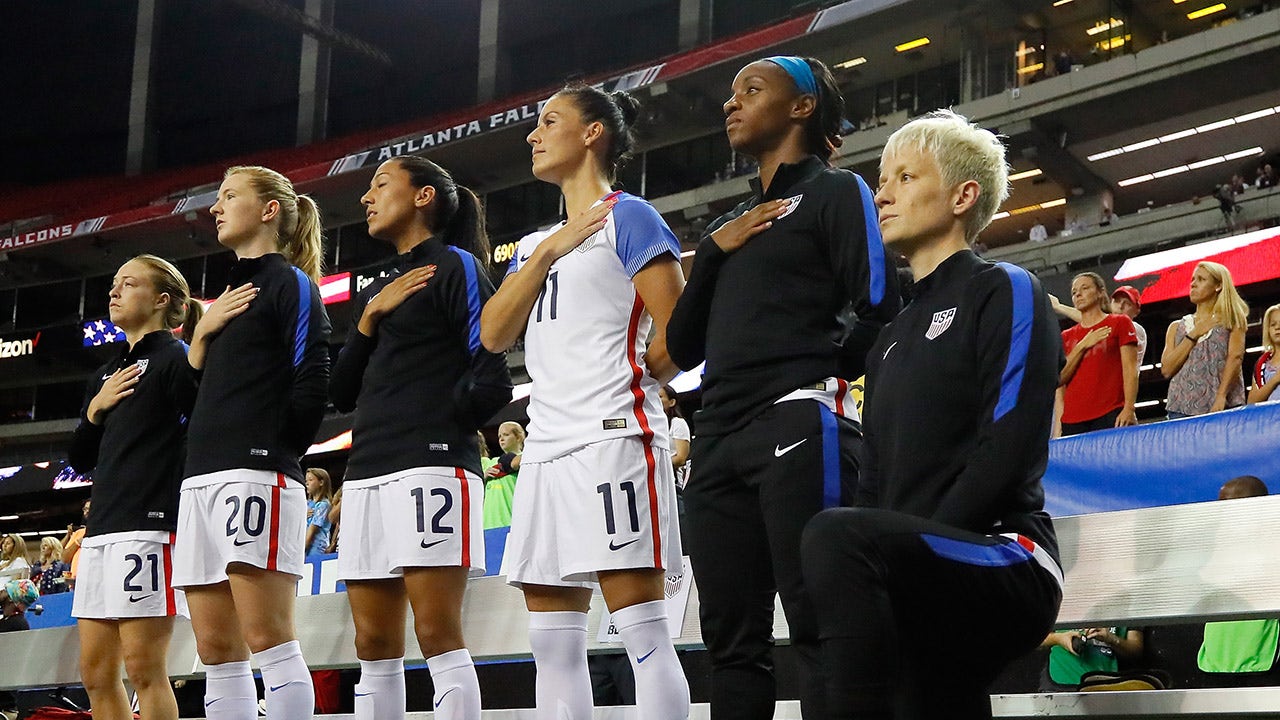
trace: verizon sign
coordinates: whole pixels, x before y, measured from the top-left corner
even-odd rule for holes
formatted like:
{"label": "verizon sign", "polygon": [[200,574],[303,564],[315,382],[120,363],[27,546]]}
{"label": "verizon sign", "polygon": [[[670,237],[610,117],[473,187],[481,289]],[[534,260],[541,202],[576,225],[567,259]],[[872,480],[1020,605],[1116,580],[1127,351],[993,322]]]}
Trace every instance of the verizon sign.
{"label": "verizon sign", "polygon": [[32,355],[39,343],[41,333],[37,332],[34,338],[11,340],[0,337],[0,359],[15,358]]}

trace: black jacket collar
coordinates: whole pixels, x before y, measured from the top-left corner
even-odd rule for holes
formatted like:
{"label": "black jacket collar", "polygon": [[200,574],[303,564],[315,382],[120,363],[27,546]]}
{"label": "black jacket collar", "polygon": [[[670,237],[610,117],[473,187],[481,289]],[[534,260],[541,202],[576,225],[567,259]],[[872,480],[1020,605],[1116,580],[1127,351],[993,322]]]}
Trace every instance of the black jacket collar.
{"label": "black jacket collar", "polygon": [[761,201],[780,198],[791,188],[803,181],[810,179],[829,167],[826,162],[815,155],[810,155],[796,163],[783,163],[779,166],[765,195],[758,175],[749,180],[752,190]]}

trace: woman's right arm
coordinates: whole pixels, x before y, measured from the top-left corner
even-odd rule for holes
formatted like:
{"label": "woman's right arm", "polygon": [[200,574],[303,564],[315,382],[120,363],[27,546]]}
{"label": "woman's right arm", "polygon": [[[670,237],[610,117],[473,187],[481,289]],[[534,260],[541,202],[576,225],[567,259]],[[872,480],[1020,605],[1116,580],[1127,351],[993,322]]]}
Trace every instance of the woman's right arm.
{"label": "woman's right arm", "polygon": [[1195,341],[1185,334],[1180,341],[1177,337],[1177,326],[1181,321],[1176,320],[1169,325],[1166,335],[1166,342],[1161,357],[1161,373],[1164,378],[1172,378],[1182,367],[1195,345]]}

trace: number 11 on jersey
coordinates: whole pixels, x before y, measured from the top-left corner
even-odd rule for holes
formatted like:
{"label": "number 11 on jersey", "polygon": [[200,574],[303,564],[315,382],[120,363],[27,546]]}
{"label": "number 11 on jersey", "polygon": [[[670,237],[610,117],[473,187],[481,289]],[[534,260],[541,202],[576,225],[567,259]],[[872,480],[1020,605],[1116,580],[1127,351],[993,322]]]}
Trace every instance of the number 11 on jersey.
{"label": "number 11 on jersey", "polygon": [[558,270],[552,270],[549,274],[546,282],[537,299],[535,315],[535,322],[543,322],[544,304],[549,293],[550,297],[548,319],[553,320],[557,319],[558,293]]}

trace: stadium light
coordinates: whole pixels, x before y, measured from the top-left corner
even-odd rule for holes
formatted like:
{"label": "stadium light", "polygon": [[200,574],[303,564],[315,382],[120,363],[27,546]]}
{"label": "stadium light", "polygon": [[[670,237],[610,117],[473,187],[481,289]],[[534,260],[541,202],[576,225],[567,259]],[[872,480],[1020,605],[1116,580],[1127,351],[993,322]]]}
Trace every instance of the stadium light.
{"label": "stadium light", "polygon": [[1217,13],[1226,9],[1225,3],[1217,3],[1217,4],[1194,11],[1187,14],[1187,18],[1190,20],[1194,20]]}
{"label": "stadium light", "polygon": [[1016,72],[1021,75],[1033,73],[1044,68],[1044,62],[1040,62],[1034,64],[1028,65],[1018,69]]}
{"label": "stadium light", "polygon": [[1116,18],[1110,18],[1108,22],[1099,21],[1092,27],[1085,31],[1089,36],[1093,36],[1103,32],[1120,27],[1124,25],[1124,21]]}
{"label": "stadium light", "polygon": [[867,59],[864,57],[857,57],[834,65],[834,69],[849,69],[866,63]]}
{"label": "stadium light", "polygon": [[927,37],[923,37],[894,46],[896,51],[900,53],[928,45],[932,41]]}
{"label": "stadium light", "polygon": [[1009,182],[1015,182],[1019,180],[1036,177],[1042,174],[1042,170],[1038,168],[1033,168],[1033,169],[1016,173],[1008,177]]}
{"label": "stadium light", "polygon": [[1273,106],[1223,119],[1140,141],[1090,155],[1086,158],[1092,162],[1174,141],[1195,135],[1210,132],[1270,116],[1280,112],[1280,106]]}

